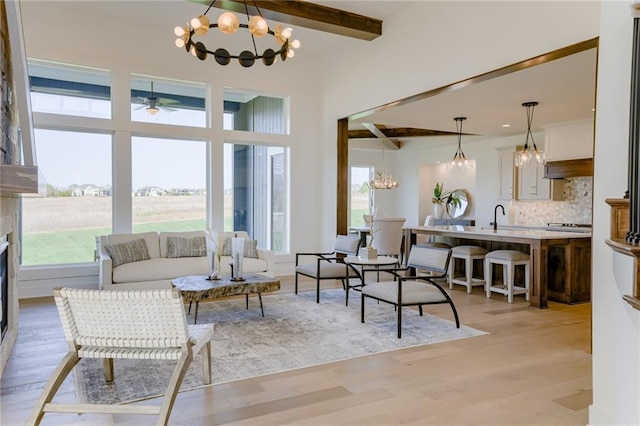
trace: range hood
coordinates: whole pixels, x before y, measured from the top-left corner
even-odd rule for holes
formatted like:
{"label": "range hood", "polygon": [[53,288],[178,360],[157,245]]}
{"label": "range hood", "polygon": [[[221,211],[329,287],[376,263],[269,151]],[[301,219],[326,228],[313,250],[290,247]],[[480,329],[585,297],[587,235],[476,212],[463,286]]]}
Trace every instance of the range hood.
{"label": "range hood", "polygon": [[574,177],[593,176],[593,158],[584,158],[580,159],[551,161],[546,162],[544,168],[544,178],[553,179],[561,179]]}

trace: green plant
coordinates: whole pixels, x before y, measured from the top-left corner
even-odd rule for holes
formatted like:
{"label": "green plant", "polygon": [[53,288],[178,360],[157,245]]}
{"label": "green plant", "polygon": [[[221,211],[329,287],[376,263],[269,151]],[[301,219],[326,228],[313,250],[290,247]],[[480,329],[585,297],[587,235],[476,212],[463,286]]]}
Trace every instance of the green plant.
{"label": "green plant", "polygon": [[432,203],[437,204],[451,204],[454,208],[461,207],[461,201],[459,197],[455,195],[457,189],[450,191],[444,191],[443,187],[443,183],[436,183],[433,192]]}

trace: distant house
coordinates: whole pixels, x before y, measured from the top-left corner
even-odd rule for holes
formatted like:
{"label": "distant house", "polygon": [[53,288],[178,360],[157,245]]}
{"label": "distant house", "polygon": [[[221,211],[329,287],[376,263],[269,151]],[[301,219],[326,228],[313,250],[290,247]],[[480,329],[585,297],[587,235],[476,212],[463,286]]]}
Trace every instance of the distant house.
{"label": "distant house", "polygon": [[144,196],[154,197],[161,196],[165,196],[168,194],[167,191],[159,187],[155,186],[145,186],[140,188],[134,192],[134,195],[139,197]]}
{"label": "distant house", "polygon": [[90,197],[110,195],[111,191],[111,186],[101,187],[96,185],[90,184],[83,184],[81,185],[74,185],[70,186],[72,196],[77,197]]}

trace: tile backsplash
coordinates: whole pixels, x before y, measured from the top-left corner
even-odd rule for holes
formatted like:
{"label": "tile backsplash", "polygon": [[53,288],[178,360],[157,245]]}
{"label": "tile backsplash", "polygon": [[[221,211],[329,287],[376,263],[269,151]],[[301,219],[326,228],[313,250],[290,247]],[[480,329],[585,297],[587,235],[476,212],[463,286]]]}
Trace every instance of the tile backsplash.
{"label": "tile backsplash", "polygon": [[567,223],[592,224],[592,201],[593,177],[576,177],[565,179],[564,194],[564,201],[511,201],[509,207],[509,220],[511,225],[536,226],[545,226],[550,222]]}

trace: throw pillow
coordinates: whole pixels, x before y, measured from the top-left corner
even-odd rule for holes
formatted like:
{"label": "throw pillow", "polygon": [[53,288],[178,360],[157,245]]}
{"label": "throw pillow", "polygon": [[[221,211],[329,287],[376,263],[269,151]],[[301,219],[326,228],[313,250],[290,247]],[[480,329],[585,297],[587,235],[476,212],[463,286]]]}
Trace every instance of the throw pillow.
{"label": "throw pillow", "polygon": [[114,268],[122,264],[146,260],[150,259],[145,239],[137,239],[128,242],[110,245],[106,245],[104,248],[111,258],[113,263]]}
{"label": "throw pillow", "polygon": [[187,238],[172,236],[167,236],[167,258],[194,257],[201,257],[206,256],[206,241],[204,236],[199,237]]}
{"label": "throw pillow", "polygon": [[[244,239],[244,257],[249,258],[258,258],[257,247],[257,240],[250,240]],[[232,256],[232,240],[230,236],[224,240],[222,249],[221,256]]]}

